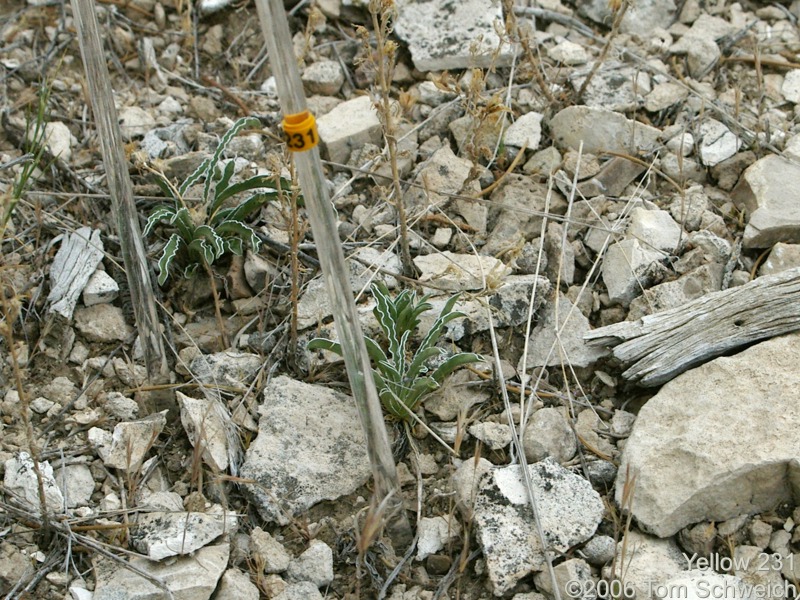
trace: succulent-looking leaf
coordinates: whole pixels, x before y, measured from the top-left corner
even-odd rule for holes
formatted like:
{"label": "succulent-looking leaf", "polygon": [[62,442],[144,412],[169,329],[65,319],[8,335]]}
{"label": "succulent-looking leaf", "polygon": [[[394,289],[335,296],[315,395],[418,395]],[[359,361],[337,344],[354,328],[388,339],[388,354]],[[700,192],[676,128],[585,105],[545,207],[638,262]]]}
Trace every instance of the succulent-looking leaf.
{"label": "succulent-looking leaf", "polygon": [[194,235],[195,239],[203,239],[209,246],[212,250],[214,260],[220,257],[224,254],[225,246],[222,237],[213,229],[207,225],[202,225],[195,228]]}
{"label": "succulent-looking leaf", "polygon": [[147,237],[154,227],[162,220],[171,218],[174,214],[176,210],[172,207],[166,206],[159,206],[151,213],[142,234],[143,237]]}
{"label": "succulent-looking leaf", "polygon": [[256,233],[253,229],[244,223],[237,221],[228,220],[220,224],[216,228],[217,235],[228,236],[232,235],[248,244],[252,248],[254,252],[258,252],[261,242]]}
{"label": "succulent-looking leaf", "polygon": [[211,225],[229,220],[238,221],[243,221],[269,201],[277,199],[277,194],[273,192],[265,192],[252,195],[235,207],[222,209],[216,212],[210,220]]}
{"label": "succulent-looking leaf", "polygon": [[218,211],[223,201],[221,197],[221,192],[227,188],[235,170],[235,160],[230,160],[226,165],[224,171],[219,176],[215,185],[214,194],[214,201],[209,205],[208,209],[209,219],[212,220],[214,216]]}
{"label": "succulent-looking leaf", "polygon": [[158,262],[159,271],[158,280],[158,285],[163,285],[166,281],[169,275],[170,267],[178,251],[183,243],[181,237],[177,234],[172,234],[172,235],[163,249],[162,254]]}
{"label": "succulent-looking leaf", "polygon": [[484,361],[484,359],[481,355],[474,353],[459,353],[453,355],[435,369],[430,376],[437,383],[441,384],[445,378],[458,368],[467,364]]}
{"label": "succulent-looking leaf", "polygon": [[199,267],[199,263],[194,262],[186,267],[184,270],[184,279],[190,279],[194,277]]}
{"label": "succulent-looking leaf", "polygon": [[224,238],[224,242],[226,250],[237,256],[242,256],[244,253],[244,246],[242,240],[239,238],[232,237]]}
{"label": "succulent-looking leaf", "polygon": [[267,193],[273,194],[277,198],[277,191],[275,188],[275,178],[271,175],[256,175],[245,180],[233,184],[219,191],[217,195],[216,201],[221,203],[237,194],[254,190],[263,190]]}
{"label": "succulent-looking leaf", "polygon": [[188,245],[188,249],[191,254],[199,259],[199,262],[201,262],[208,266],[212,265],[215,260],[215,254],[213,248],[203,238],[196,238]]}
{"label": "succulent-looking leaf", "polygon": [[312,351],[321,349],[333,352],[343,357],[343,353],[340,344],[324,338],[314,338],[308,342],[307,347],[308,350]]}

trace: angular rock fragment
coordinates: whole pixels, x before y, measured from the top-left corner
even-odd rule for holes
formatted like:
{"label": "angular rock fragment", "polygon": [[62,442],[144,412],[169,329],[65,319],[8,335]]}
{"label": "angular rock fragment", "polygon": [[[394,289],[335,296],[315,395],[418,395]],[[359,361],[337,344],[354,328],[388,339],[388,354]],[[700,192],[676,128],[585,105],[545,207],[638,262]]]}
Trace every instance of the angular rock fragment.
{"label": "angular rock fragment", "polygon": [[205,512],[150,512],[139,514],[130,534],[131,545],[151,560],[156,561],[173,556],[190,554],[214,541],[222,535],[234,531],[238,520],[235,514],[225,511],[220,505],[214,505]]}
{"label": "angular rock fragment", "polygon": [[[131,558],[129,564],[163,583],[176,600],[208,600],[214,591],[221,576],[226,569],[229,556],[229,544],[220,544],[199,549],[193,556],[183,556],[173,561],[156,562],[142,558]],[[98,556],[93,563],[96,583],[93,600],[154,600],[168,597],[165,590],[148,579],[107,558]]]}
{"label": "angular rock fragment", "polygon": [[701,521],[718,521],[763,511],[800,494],[800,464],[796,453],[800,441],[800,414],[797,409],[796,391],[800,385],[800,376],[796,367],[800,358],[800,334],[791,334],[759,343],[731,357],[721,357],[684,373],[667,383],[641,410],[624,448],[616,489],[617,502],[621,502],[627,472],[636,476],[632,511],[641,528],[662,537],[670,536],[688,525]]}
{"label": "angular rock fragment", "polygon": [[[518,465],[492,469],[483,476],[478,486],[474,509],[474,518],[495,595],[502,595],[529,573],[541,570],[546,566],[542,543],[537,534],[527,492]],[[562,552],[590,538],[601,520],[604,508],[600,497],[586,480],[561,467],[552,458],[529,466],[530,477],[536,497],[540,521],[550,548],[556,552]]]}
{"label": "angular rock fragment", "polygon": [[258,511],[265,520],[285,525],[294,516],[323,500],[333,500],[343,495],[351,493],[366,482],[370,475],[370,468],[363,434],[360,426],[355,404],[352,398],[324,387],[306,384],[281,376],[273,379],[264,391],[263,402],[260,408],[259,434],[249,447],[241,473],[244,479],[254,479],[257,483],[246,486],[255,501]]}
{"label": "angular rock fragment", "polygon": [[488,66],[492,64],[507,64],[513,55],[511,46],[502,42],[497,33],[496,26],[504,22],[500,0],[462,0],[456,3],[445,0],[399,0],[397,4],[398,16],[395,26],[396,35],[408,43],[415,67],[421,71],[436,71]]}

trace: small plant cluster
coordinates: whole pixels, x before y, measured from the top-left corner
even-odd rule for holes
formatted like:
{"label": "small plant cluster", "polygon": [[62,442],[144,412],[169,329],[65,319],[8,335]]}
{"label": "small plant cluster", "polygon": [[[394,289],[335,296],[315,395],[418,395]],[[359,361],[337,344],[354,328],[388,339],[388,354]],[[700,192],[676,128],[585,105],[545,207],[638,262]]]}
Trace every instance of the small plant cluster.
{"label": "small plant cluster", "polygon": [[[485,360],[480,355],[473,353],[458,353],[448,356],[447,351],[436,346],[446,324],[455,319],[465,317],[464,313],[452,310],[459,296],[452,296],[444,306],[430,330],[425,336],[416,351],[412,354],[409,348],[411,336],[421,323],[420,316],[433,308],[426,295],[417,300],[415,291],[405,290],[392,299],[384,282],[374,283],[371,290],[377,304],[373,312],[388,343],[388,357],[378,342],[365,335],[366,348],[375,366],[372,371],[379,396],[384,407],[391,415],[403,421],[408,421],[425,395],[437,389],[448,375],[461,366]],[[308,343],[308,350],[324,349],[342,355],[341,345],[328,339],[316,338]]]}
{"label": "small plant cluster", "polygon": [[[200,266],[207,268],[228,253],[242,255],[246,244],[257,252],[260,246],[260,241],[254,230],[244,221],[267,202],[278,198],[278,191],[274,188],[276,180],[283,190],[290,190],[291,181],[271,175],[256,175],[240,182],[231,183],[235,167],[234,161],[229,161],[223,170],[217,165],[231,140],[245,128],[261,128],[260,121],[253,117],[245,117],[236,121],[223,136],[213,155],[206,159],[176,188],[161,174],[157,174],[156,182],[172,201],[171,205],[157,206],[150,215],[143,233],[145,237],[151,233],[157,224],[164,223],[174,229],[162,252],[158,265],[159,269],[158,284],[163,285],[176,265],[182,266],[183,277],[191,278]],[[187,207],[184,197],[188,189],[203,182],[203,188],[199,206],[193,210]],[[235,206],[225,205],[238,195],[253,191]]]}

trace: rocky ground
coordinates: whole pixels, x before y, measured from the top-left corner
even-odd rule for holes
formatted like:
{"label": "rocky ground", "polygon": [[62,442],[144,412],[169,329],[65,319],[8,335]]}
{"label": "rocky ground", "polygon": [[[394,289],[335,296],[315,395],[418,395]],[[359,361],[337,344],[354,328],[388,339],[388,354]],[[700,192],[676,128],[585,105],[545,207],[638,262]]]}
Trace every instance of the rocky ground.
{"label": "rocky ground", "polygon": [[[215,290],[202,270],[187,281],[177,269],[157,293],[171,373],[169,385],[148,386],[84,77],[71,6],[39,0],[0,0],[0,56],[3,110],[0,143],[2,338],[0,342],[0,595],[10,598],[132,599],[431,599],[636,597],[793,598],[800,574],[800,434],[797,282],[800,275],[800,30],[800,2],[611,1],[400,1],[392,34],[397,60],[390,82],[399,174],[414,271],[402,269],[397,210],[384,134],[387,118],[376,111],[382,63],[392,49],[380,43],[365,0],[319,0],[286,6],[310,108],[317,117],[321,148],[365,330],[377,336],[371,280],[432,295],[420,334],[453,293],[466,316],[448,323],[442,349],[492,355],[494,336],[500,358],[460,369],[424,401],[410,431],[387,418],[407,510],[417,535],[411,548],[370,534],[370,471],[356,409],[338,356],[305,348],[312,336],[335,336],[310,226],[291,189],[246,218],[261,243],[214,263]],[[213,152],[235,119],[250,114],[261,122],[232,139],[222,159],[238,182],[256,174],[294,174],[278,130],[281,112],[255,7],[243,2],[130,0],[96,3],[141,223],[165,200],[153,174],[179,183]],[[145,238],[154,269],[172,230],[164,222]],[[194,187],[185,201],[197,223],[208,217]],[[529,464],[529,489],[519,466],[521,451]]]}

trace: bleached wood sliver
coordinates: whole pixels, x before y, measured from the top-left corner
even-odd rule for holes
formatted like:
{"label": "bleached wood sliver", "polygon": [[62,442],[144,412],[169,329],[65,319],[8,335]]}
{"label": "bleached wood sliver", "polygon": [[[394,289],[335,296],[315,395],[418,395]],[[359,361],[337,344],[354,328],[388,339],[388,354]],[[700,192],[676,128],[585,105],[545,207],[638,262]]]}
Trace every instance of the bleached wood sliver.
{"label": "bleached wood sliver", "polygon": [[585,335],[584,339],[588,345],[602,345],[613,347],[613,355],[625,365],[631,365],[623,373],[624,378],[644,386],[656,386],[664,383],[692,367],[739,347],[800,329],[800,268],[795,268],[773,275],[760,277],[742,286],[708,294],[680,307],[645,316],[637,321],[623,322],[596,329]]}

